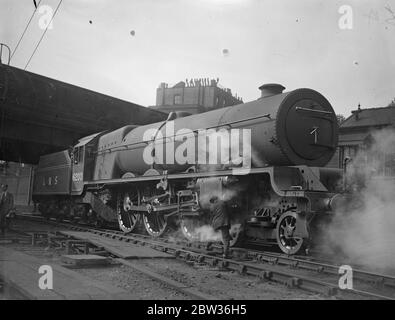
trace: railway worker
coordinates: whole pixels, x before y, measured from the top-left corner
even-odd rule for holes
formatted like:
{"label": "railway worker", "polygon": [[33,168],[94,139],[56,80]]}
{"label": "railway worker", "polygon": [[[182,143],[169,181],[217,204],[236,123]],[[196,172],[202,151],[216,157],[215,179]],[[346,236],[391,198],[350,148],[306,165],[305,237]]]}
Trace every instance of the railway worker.
{"label": "railway worker", "polygon": [[6,185],[2,185],[2,192],[0,198],[0,225],[1,233],[3,234],[5,233],[6,223],[6,218],[9,212],[13,209],[14,205],[14,200],[13,195],[9,192],[8,191],[8,185],[4,184]]}
{"label": "railway worker", "polygon": [[212,226],[215,231],[221,231],[223,246],[223,258],[229,258],[229,250],[231,237],[230,232],[230,227],[231,225],[229,212],[225,202],[216,196],[212,196],[210,200],[210,209],[212,217],[211,216]]}

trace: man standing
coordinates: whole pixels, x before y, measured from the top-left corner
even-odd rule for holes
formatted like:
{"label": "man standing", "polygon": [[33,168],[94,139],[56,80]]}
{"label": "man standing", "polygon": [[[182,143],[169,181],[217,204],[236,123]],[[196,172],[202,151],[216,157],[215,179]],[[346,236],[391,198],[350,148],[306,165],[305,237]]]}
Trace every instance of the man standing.
{"label": "man standing", "polygon": [[212,225],[215,231],[221,231],[223,246],[223,258],[229,258],[229,250],[231,237],[229,232],[231,224],[230,221],[230,217],[225,202],[217,197],[218,196],[213,196],[210,200],[210,209],[212,216]]}
{"label": "man standing", "polygon": [[2,192],[0,198],[0,225],[1,233],[3,234],[5,233],[6,223],[6,217],[10,211],[14,206],[14,202],[13,195],[9,192],[8,191],[8,185],[2,185]]}

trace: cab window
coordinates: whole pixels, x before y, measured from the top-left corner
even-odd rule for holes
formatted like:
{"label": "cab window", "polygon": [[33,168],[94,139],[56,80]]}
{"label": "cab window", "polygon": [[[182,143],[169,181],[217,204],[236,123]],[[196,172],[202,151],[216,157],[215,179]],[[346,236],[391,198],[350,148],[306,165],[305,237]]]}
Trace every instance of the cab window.
{"label": "cab window", "polygon": [[74,160],[74,164],[79,164],[83,162],[83,146],[81,146],[79,147],[74,149],[73,160]]}

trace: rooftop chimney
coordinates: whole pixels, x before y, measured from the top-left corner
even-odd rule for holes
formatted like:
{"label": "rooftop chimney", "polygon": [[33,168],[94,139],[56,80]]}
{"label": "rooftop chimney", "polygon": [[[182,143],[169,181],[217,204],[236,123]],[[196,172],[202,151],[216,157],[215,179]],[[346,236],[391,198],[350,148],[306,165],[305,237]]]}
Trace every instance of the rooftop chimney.
{"label": "rooftop chimney", "polygon": [[355,120],[358,121],[359,119],[359,113],[361,113],[362,109],[361,111],[361,106],[359,102],[358,107],[358,109],[357,110],[353,110],[352,113],[353,114],[355,114]]}
{"label": "rooftop chimney", "polygon": [[259,87],[259,89],[261,92],[261,98],[268,97],[274,95],[281,94],[285,88],[285,87],[279,84],[273,83],[269,83],[271,84],[265,84]]}

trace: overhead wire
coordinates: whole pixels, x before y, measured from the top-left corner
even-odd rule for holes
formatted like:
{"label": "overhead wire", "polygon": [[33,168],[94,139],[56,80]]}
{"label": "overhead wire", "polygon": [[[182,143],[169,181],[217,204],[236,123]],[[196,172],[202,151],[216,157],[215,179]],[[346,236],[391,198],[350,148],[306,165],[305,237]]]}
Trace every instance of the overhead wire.
{"label": "overhead wire", "polygon": [[57,13],[59,8],[63,1],[64,0],[60,0],[54,12],[43,33],[34,50],[24,68],[24,70],[26,70],[36,52],[42,41],[48,29],[48,28],[51,24]]}
{"label": "overhead wire", "polygon": [[12,52],[11,56],[9,60],[10,63],[11,61],[11,60],[16,52],[23,38],[26,33],[35,14],[42,0],[40,0],[34,10],[26,26],[17,43],[17,44]]}

